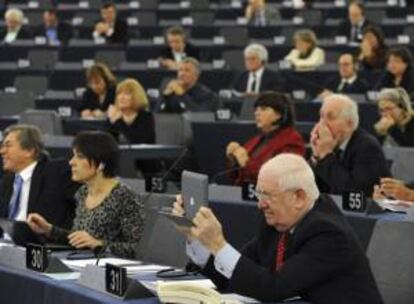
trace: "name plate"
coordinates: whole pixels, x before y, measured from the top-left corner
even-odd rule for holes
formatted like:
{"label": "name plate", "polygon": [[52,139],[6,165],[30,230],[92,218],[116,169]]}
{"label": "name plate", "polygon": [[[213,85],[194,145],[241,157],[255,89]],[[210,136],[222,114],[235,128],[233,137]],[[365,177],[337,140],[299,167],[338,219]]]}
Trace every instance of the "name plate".
{"label": "name plate", "polygon": [[146,192],[163,193],[165,193],[167,188],[167,186],[166,182],[162,177],[156,176],[151,176],[146,178],[145,179],[145,188]]}
{"label": "name plate", "polygon": [[105,285],[106,291],[117,296],[118,296],[122,297],[125,293],[127,289],[127,273],[125,268],[124,267],[120,267],[110,264],[106,264],[105,271]]}
{"label": "name plate", "polygon": [[256,184],[252,183],[244,183],[242,186],[242,199],[245,200],[252,201],[256,201],[258,200],[256,194]]}
{"label": "name plate", "polygon": [[230,121],[232,118],[232,111],[231,113],[230,109],[217,109],[215,113],[215,120],[218,121]]}
{"label": "name plate", "polygon": [[354,192],[346,192],[342,194],[342,206],[343,210],[361,213],[365,213],[367,209],[367,205],[366,200],[362,191],[356,191]]}
{"label": "name plate", "polygon": [[68,117],[72,116],[72,108],[67,106],[60,106],[62,107],[58,107],[58,115],[62,117]]}
{"label": "name plate", "polygon": [[342,45],[347,44],[348,40],[346,36],[335,36],[335,44],[340,45]]}
{"label": "name plate", "polygon": [[41,245],[33,244],[28,244],[26,248],[26,267],[29,269],[39,272],[45,272],[48,266],[48,256],[47,249]]}

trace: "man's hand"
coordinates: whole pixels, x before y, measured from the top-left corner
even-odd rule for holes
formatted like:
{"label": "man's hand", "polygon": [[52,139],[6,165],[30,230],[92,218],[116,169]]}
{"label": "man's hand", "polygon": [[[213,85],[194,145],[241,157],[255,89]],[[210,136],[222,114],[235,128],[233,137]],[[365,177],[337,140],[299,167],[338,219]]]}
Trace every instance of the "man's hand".
{"label": "man's hand", "polygon": [[95,26],[95,32],[99,33],[100,35],[105,34],[106,34],[109,29],[109,25],[103,22],[98,22]]}
{"label": "man's hand", "polygon": [[171,59],[167,58],[161,58],[160,61],[161,66],[163,66],[165,68],[172,70],[177,70],[178,68],[178,63]]}
{"label": "man's hand", "polygon": [[407,201],[414,202],[414,190],[410,189],[401,181],[396,179],[390,178],[382,178],[380,184],[380,191],[385,195],[388,197],[394,198],[398,200],[402,200]]}
{"label": "man's hand", "polygon": [[27,219],[27,223],[32,230],[36,233],[41,234],[48,236],[50,235],[52,229],[52,225],[43,217],[40,215],[36,213],[33,213],[29,214]]}
{"label": "man's hand", "polygon": [[163,94],[168,96],[169,95],[176,94],[174,95],[182,96],[185,92],[185,91],[180,81],[176,79],[174,79],[169,82],[163,93]]}
{"label": "man's hand", "polygon": [[330,129],[327,125],[322,123],[318,123],[314,128],[311,133],[311,145],[313,153],[318,159],[323,159],[327,155],[334,151],[338,144],[338,140],[335,138]]}
{"label": "man's hand", "polygon": [[206,207],[201,207],[194,218],[193,221],[196,226],[191,228],[190,232],[192,237],[198,240],[202,244],[207,247],[210,252],[215,256],[227,243],[224,237],[221,224],[210,209]]}
{"label": "man's hand", "polygon": [[69,244],[76,248],[88,248],[95,249],[96,247],[103,246],[103,241],[96,239],[90,235],[90,234],[85,231],[76,231],[68,235]]}

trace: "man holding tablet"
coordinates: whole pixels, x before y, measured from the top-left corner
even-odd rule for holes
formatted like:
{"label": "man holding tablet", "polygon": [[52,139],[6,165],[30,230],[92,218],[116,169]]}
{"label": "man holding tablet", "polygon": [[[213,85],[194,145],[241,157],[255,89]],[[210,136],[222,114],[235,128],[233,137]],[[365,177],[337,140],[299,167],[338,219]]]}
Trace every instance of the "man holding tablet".
{"label": "man holding tablet", "polygon": [[[263,165],[259,173],[257,186],[258,206],[263,212],[264,221],[256,237],[240,252],[230,245],[224,237],[221,225],[211,210],[202,206],[193,219],[194,226],[190,228],[180,228],[187,236],[187,253],[194,263],[200,266],[203,274],[212,279],[219,289],[237,293],[266,302],[272,302],[298,296],[313,303],[330,303],[377,304],[383,303],[367,260],[354,232],[341,215],[330,215],[322,211],[321,202],[317,201],[319,194],[312,169],[302,157],[287,153],[278,155]],[[173,212],[178,215],[184,214],[183,201],[179,198],[174,204]]]}

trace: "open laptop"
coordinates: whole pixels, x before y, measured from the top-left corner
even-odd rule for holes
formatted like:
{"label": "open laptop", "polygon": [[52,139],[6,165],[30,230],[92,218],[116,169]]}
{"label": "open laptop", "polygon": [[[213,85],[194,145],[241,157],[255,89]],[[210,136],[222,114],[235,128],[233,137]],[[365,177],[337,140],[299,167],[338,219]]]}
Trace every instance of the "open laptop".
{"label": "open laptop", "polygon": [[31,229],[25,221],[16,221],[4,218],[0,218],[0,226],[4,233],[7,233],[10,237],[14,244],[25,247],[28,243],[41,244],[49,249],[54,251],[63,250],[73,250],[74,248],[70,245],[51,243],[47,242],[47,238],[41,235],[37,234],[33,231]]}
{"label": "open laptop", "polygon": [[192,225],[192,220],[198,211],[200,207],[206,205],[208,201],[208,176],[206,175],[193,172],[189,171],[183,171],[181,180],[183,201],[184,204],[185,216],[177,216],[170,213],[160,212],[160,214],[165,216],[176,223],[178,226],[191,227]]}

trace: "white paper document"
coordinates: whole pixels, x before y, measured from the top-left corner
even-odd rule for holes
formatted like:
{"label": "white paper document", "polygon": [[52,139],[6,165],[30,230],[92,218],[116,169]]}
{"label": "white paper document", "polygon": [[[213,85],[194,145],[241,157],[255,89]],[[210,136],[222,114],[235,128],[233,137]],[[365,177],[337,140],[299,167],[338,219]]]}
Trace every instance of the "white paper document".
{"label": "white paper document", "polygon": [[391,211],[408,213],[407,212],[409,208],[414,207],[414,204],[410,202],[398,200],[388,199],[384,199],[380,200],[376,200],[377,204],[384,209],[390,210]]}

